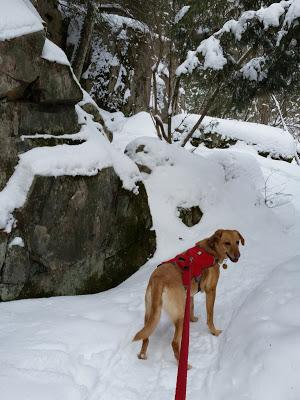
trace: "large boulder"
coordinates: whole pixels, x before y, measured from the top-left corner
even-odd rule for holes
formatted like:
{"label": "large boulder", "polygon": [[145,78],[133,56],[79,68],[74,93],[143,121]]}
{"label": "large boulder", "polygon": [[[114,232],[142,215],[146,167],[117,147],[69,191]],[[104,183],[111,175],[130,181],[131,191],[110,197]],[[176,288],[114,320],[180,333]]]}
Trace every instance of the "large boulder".
{"label": "large boulder", "polygon": [[0,300],[6,300],[46,296],[94,293],[114,287],[127,278],[151,257],[155,249],[155,232],[152,228],[152,218],[149,210],[146,191],[142,183],[139,184],[139,193],[135,194],[122,188],[122,182],[112,168],[106,168],[93,177],[36,177],[25,205],[16,213],[17,227],[9,237],[3,234],[0,238]]}
{"label": "large boulder", "polygon": [[[46,43],[46,33],[42,30],[37,32],[31,33],[8,40],[0,41],[0,145],[1,149],[0,160],[0,190],[2,190],[18,162],[18,153],[27,150],[28,146],[21,139],[21,135],[34,135],[39,134],[54,135],[71,134],[79,131],[78,119],[75,109],[75,104],[82,100],[82,91],[73,76],[70,66],[42,58],[44,47]],[[34,145],[32,141],[30,148]]]}

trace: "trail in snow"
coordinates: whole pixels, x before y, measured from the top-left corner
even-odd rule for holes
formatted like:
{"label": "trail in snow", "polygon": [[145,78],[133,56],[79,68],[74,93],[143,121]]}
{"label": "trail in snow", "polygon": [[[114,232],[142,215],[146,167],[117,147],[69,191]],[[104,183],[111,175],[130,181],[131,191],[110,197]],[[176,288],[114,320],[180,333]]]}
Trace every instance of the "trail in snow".
{"label": "trail in snow", "polygon": [[[143,324],[145,288],[151,272],[161,260],[187,247],[219,227],[238,227],[246,238],[246,247],[241,249],[241,261],[236,265],[230,264],[228,270],[222,270],[215,308],[215,322],[217,327],[223,329],[222,335],[217,338],[209,334],[205,322],[205,300],[203,295],[196,295],[196,314],[202,316],[198,322],[191,325],[190,362],[193,366],[188,376],[188,400],[195,400],[212,394],[212,383],[216,375],[222,385],[219,368],[229,343],[238,336],[231,333],[236,319],[246,308],[254,290],[263,283],[275,267],[299,252],[298,245],[300,214],[299,200],[300,196],[298,171],[296,167],[283,163],[257,158],[260,168],[253,165],[249,171],[249,155],[242,153],[222,153],[213,156],[208,164],[221,186],[225,175],[227,180],[223,186],[219,197],[213,192],[207,192],[211,197],[199,199],[207,214],[199,226],[190,229],[179,223],[175,211],[167,215],[167,210],[185,196],[196,199],[198,195],[198,185],[202,186],[207,176],[206,163],[200,156],[186,153],[176,156],[176,150],[169,146],[166,151],[171,151],[172,165],[158,165],[145,181],[149,196],[151,208],[162,202],[162,208],[153,212],[154,223],[158,234],[158,250],[155,257],[133,276],[117,288],[97,295],[21,301],[0,304],[0,384],[4,400],[19,400],[20,396],[26,400],[108,400],[173,399],[177,370],[171,346],[173,326],[165,315],[150,340],[148,361],[141,361],[136,358],[141,343],[131,343],[132,336]],[[287,182],[287,191],[293,195],[292,200],[285,208],[269,209],[261,205],[252,205],[257,195],[255,185],[247,189],[251,181],[258,183],[264,181],[258,176],[261,167],[266,177],[275,168],[282,180]],[[188,171],[197,186],[175,179],[177,173],[188,175]],[[220,164],[224,173],[218,173]],[[248,398],[253,399],[248,388]],[[204,157],[210,157],[211,152]]]}

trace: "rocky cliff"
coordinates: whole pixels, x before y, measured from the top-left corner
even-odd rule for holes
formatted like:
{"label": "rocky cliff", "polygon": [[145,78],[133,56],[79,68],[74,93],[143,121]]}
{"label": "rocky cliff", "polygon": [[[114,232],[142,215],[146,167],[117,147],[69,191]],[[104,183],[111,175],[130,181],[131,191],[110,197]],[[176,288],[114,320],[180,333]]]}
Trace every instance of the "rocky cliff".
{"label": "rocky cliff", "polygon": [[[0,301],[43,296],[92,293],[110,288],[120,283],[138,269],[155,251],[155,233],[152,229],[152,221],[145,189],[138,176],[135,165],[122,154],[118,155],[104,136],[107,132],[101,124],[102,120],[99,110],[91,100],[81,102],[87,112],[92,112],[93,116],[86,114],[77,104],[83,99],[82,91],[72,73],[68,60],[62,51],[47,39],[44,29],[35,29],[35,31],[13,37],[4,38],[0,43],[0,213]],[[18,2],[18,6],[28,6],[27,2],[15,0],[11,4]],[[131,187],[128,182],[131,178],[135,181]],[[93,149],[90,158],[88,153],[88,149]],[[31,18],[39,18],[33,12]],[[89,129],[93,129],[93,136],[90,135]]]}

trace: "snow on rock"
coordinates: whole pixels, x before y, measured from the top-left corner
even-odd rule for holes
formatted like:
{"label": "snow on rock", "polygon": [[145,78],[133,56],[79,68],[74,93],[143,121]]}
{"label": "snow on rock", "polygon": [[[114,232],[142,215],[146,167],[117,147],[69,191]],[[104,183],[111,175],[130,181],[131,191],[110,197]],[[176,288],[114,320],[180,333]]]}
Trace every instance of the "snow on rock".
{"label": "snow on rock", "polygon": [[114,132],[114,138],[113,143],[118,150],[124,151],[126,146],[130,141],[134,139],[142,136],[157,137],[155,126],[153,122],[149,113],[145,112],[140,112],[136,114],[131,117],[125,117],[123,113],[121,112],[110,113],[103,110],[101,112],[107,126],[110,130]]}
{"label": "snow on rock", "polygon": [[0,40],[8,40],[20,36],[39,31],[44,30],[41,18],[29,0],[1,0],[0,9]]}
{"label": "snow on rock", "polygon": [[52,147],[41,147],[35,148],[24,153],[19,156],[20,160],[16,168],[14,173],[7,183],[5,187],[0,193],[0,229],[4,229],[9,232],[14,222],[12,212],[23,205],[35,175],[50,176],[55,176],[68,175],[75,176],[79,175],[86,176],[96,175],[98,171],[106,167],[113,167],[123,182],[123,188],[135,191],[137,190],[136,182],[141,179],[138,169],[128,158],[113,147],[98,129],[101,129],[100,125],[93,122],[90,115],[86,113],[77,105],[77,111],[79,118],[79,122],[83,124],[81,130],[78,134],[73,135],[74,139],[81,139],[86,141],[78,145],[60,145]]}
{"label": "snow on rock", "polygon": [[54,62],[65,65],[70,66],[70,63],[66,55],[63,50],[54,43],[48,39],[46,38],[43,49],[41,57],[49,61]]}
{"label": "snow on rock", "polygon": [[300,370],[300,337],[299,333],[300,325],[300,271],[299,267],[300,257],[297,256],[276,267],[267,277],[260,286],[253,291],[237,311],[221,341],[222,350],[218,361],[218,365],[211,377],[211,385],[208,386],[206,399],[219,400],[226,398],[234,400],[247,399],[263,400],[268,399],[278,400],[299,398],[300,392],[300,382],[298,378]]}
{"label": "snow on rock", "polygon": [[20,237],[16,237],[11,241],[10,242],[8,246],[10,249],[13,245],[14,246],[24,247],[24,242],[22,238]]}
{"label": "snow on rock", "polygon": [[[214,132],[228,138],[240,140],[254,147],[259,152],[266,152],[275,157],[293,158],[295,154],[295,143],[293,137],[287,132],[282,129],[260,124],[226,119],[215,118],[206,116],[201,125],[206,132]],[[182,127],[191,127],[195,124],[199,117],[197,114],[179,114],[173,118],[173,129],[175,129],[181,124]]]}

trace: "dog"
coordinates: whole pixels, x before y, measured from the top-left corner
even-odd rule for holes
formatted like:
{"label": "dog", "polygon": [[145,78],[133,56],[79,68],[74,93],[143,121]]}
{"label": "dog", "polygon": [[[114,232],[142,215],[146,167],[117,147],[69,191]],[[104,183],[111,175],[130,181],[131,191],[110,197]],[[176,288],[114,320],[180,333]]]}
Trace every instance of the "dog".
{"label": "dog", "polygon": [[[145,299],[145,308],[144,327],[134,336],[133,341],[137,341],[142,340],[142,346],[137,358],[147,360],[147,350],[149,342],[149,337],[154,331],[160,319],[162,309],[165,310],[173,322],[175,327],[175,331],[172,343],[173,352],[178,363],[179,358],[186,298],[186,293],[182,281],[182,270],[174,263],[167,262],[162,264],[152,273],[146,290]],[[245,241],[242,235],[236,230],[227,230],[219,229],[212,236],[195,244],[215,257],[215,264],[202,272],[200,283],[193,278],[191,284],[191,301],[190,320],[195,323],[198,319],[194,314],[194,303],[193,296],[199,291],[206,293],[207,324],[211,334],[219,336],[222,331],[215,328],[214,321],[214,306],[216,294],[216,289],[220,272],[220,265],[228,258],[236,264],[240,257],[239,244],[245,245]]]}

